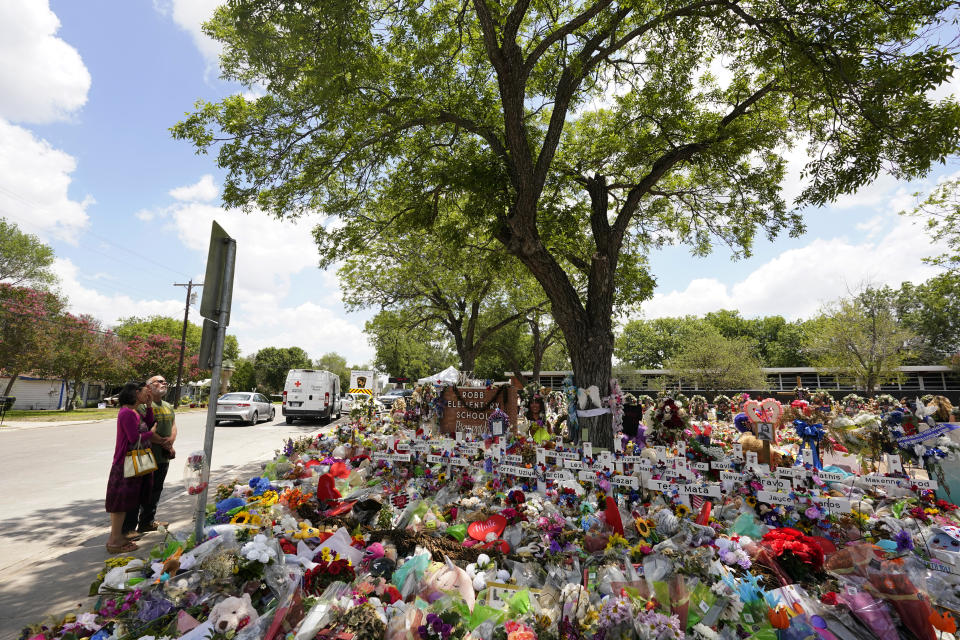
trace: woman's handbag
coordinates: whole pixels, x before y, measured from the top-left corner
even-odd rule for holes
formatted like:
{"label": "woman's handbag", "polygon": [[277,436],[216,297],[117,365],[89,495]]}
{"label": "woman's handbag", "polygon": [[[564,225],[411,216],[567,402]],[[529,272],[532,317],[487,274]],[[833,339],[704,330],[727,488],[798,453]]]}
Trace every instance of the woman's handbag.
{"label": "woman's handbag", "polygon": [[151,473],[157,470],[158,466],[154,455],[151,448],[142,449],[142,441],[138,437],[137,447],[127,452],[124,459],[124,478],[137,477]]}

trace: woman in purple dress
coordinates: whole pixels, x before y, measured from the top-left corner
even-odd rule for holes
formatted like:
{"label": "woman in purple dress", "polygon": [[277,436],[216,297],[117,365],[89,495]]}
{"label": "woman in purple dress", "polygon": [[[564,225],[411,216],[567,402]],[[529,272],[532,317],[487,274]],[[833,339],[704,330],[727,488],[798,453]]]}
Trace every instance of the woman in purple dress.
{"label": "woman in purple dress", "polygon": [[[147,449],[153,439],[156,422],[153,416],[151,392],[144,382],[128,382],[121,391],[118,397],[120,408],[118,413],[116,446],[106,492],[105,507],[110,516],[112,530],[105,546],[110,554],[127,553],[135,550],[139,547],[126,536],[122,529],[126,513],[139,506],[142,501],[149,497],[152,485],[152,474],[128,478],[124,478],[124,459],[128,451],[136,447],[139,441]],[[146,415],[142,417],[134,408],[139,404],[147,404]]]}

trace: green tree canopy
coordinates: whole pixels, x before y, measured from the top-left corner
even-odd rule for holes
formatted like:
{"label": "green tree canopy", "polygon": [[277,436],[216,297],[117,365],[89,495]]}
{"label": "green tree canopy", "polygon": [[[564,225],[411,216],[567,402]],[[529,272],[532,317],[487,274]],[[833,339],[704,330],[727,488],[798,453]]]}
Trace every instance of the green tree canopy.
{"label": "green tree canopy", "polygon": [[230,389],[234,391],[255,391],[256,385],[254,371],[254,356],[247,356],[234,361],[235,370],[230,382]]}
{"label": "green tree canopy", "polygon": [[42,242],[34,235],[22,232],[17,225],[0,216],[0,281],[13,285],[43,287],[53,284],[57,278],[51,269],[55,256],[52,248]]}
{"label": "green tree canopy", "polygon": [[444,333],[437,327],[433,326],[409,328],[411,324],[409,318],[404,318],[402,312],[382,311],[366,323],[364,331],[370,344],[375,350],[374,367],[395,377],[405,377],[416,380],[457,364],[459,358],[449,349],[448,342],[440,338]]}
{"label": "green tree canopy", "polygon": [[289,370],[301,368],[306,369],[312,368],[313,364],[306,352],[301,347],[288,347],[284,348],[266,347],[258,351],[255,356],[253,365],[254,375],[258,390],[262,393],[271,394],[282,392]]}
{"label": "green tree canopy", "polygon": [[0,369],[9,379],[2,395],[9,395],[18,375],[22,373],[49,374],[52,367],[51,354],[55,348],[58,324],[66,306],[66,300],[48,291],[0,283]]}
{"label": "green tree canopy", "polygon": [[452,214],[429,229],[392,227],[385,223],[386,214],[374,224],[382,231],[350,240],[357,245],[347,249],[348,257],[339,271],[341,285],[348,308],[375,308],[404,312],[396,317],[409,321],[409,328],[437,326],[448,336],[460,359],[459,368],[464,371],[474,371],[477,357],[495,335],[537,311],[540,315],[549,307],[542,290],[515,259],[504,253],[496,241],[463,230],[466,226],[460,214]]}
{"label": "green tree canopy", "polygon": [[323,355],[315,361],[315,366],[320,369],[326,370],[331,372],[337,374],[340,379],[340,388],[344,393],[349,389],[350,375],[350,368],[348,367],[346,358],[335,352],[331,352]]}
{"label": "green tree canopy", "polygon": [[[179,341],[183,334],[183,319],[166,316],[155,315],[146,317],[132,316],[121,320],[115,331],[120,338],[129,339],[135,337],[146,338],[150,336],[164,336]],[[187,327],[186,342],[188,355],[198,355],[202,333],[202,326],[189,322]],[[227,334],[225,338],[223,359],[236,360],[240,354],[239,344],[236,336]]]}
{"label": "green tree canopy", "polygon": [[130,368],[124,343],[112,332],[106,331],[100,321],[89,316],[65,314],[57,322],[55,346],[50,355],[49,371],[69,384],[72,390],[71,396],[64,404],[64,410],[69,411],[76,407],[77,395],[84,381],[99,380],[116,383],[125,378]]}
{"label": "green tree canopy", "polygon": [[709,322],[697,326],[685,335],[677,353],[666,361],[666,368],[670,370],[672,377],[696,384],[697,389],[704,391],[716,391],[728,389],[766,389],[766,380],[761,365],[754,352],[754,342],[744,337],[727,338]]}
{"label": "green tree canopy", "polygon": [[[809,144],[808,181],[796,205],[821,205],[870,182],[884,169],[903,179],[922,175],[958,147],[960,104],[930,101],[930,89],[946,82],[954,71],[953,50],[926,35],[952,20],[950,0],[838,0],[831,3],[761,0],[746,4],[724,0],[670,0],[658,3],[606,0],[431,1],[407,0],[232,0],[217,11],[204,30],[224,46],[221,65],[225,79],[265,88],[263,97],[230,96],[217,103],[201,103],[172,132],[203,150],[221,143],[217,163],[227,171],[223,199],[228,206],[259,207],[286,218],[313,208],[339,217],[341,222],[316,231],[325,258],[338,259],[353,237],[371,233],[371,212],[392,210],[394,225],[430,227],[453,208],[464,212],[470,229],[497,240],[530,271],[545,291],[568,347],[578,386],[598,385],[605,396],[611,371],[614,307],[649,292],[651,281],[642,258],[649,247],[668,241],[687,243],[701,255],[718,239],[738,255],[750,254],[756,233],[801,232],[801,217],[781,197],[788,148],[802,138]],[[609,415],[584,422],[596,446],[612,446]],[[732,77],[724,86],[707,70],[713,62],[724,62]]]}
{"label": "green tree canopy", "polygon": [[917,285],[907,282],[903,283],[894,296],[894,306],[901,325],[917,336],[918,340],[911,360],[919,364],[941,363],[954,354],[960,353],[960,270],[950,270]]}
{"label": "green tree canopy", "polygon": [[894,302],[895,291],[885,288],[867,288],[856,296],[842,299],[826,307],[821,316],[814,321],[810,345],[815,365],[824,370],[831,371],[852,380],[868,392],[874,391],[879,384],[896,379],[899,374],[898,368],[908,356],[910,345],[916,336],[898,324]]}

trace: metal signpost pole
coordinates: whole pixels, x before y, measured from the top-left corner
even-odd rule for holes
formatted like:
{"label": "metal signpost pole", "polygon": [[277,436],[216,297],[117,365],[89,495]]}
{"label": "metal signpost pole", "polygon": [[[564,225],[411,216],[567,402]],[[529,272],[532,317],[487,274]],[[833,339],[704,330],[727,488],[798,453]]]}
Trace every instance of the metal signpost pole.
{"label": "metal signpost pole", "polygon": [[220,240],[225,243],[225,254],[223,284],[218,308],[219,312],[217,329],[213,352],[213,363],[210,382],[210,391],[204,441],[204,462],[201,482],[204,487],[198,497],[195,519],[195,540],[198,545],[201,541],[206,514],[206,505],[209,487],[212,453],[220,379],[222,366],[224,341],[231,303],[234,266],[236,251],[236,242],[228,237]]}

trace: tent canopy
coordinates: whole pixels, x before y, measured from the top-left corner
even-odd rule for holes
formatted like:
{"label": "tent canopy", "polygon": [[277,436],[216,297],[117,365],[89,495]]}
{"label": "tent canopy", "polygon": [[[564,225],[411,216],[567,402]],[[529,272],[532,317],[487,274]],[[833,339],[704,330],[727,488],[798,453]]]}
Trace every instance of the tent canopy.
{"label": "tent canopy", "polygon": [[459,372],[455,367],[450,366],[439,373],[419,379],[416,384],[424,384],[440,382],[451,384],[457,384],[460,378]]}

